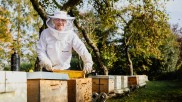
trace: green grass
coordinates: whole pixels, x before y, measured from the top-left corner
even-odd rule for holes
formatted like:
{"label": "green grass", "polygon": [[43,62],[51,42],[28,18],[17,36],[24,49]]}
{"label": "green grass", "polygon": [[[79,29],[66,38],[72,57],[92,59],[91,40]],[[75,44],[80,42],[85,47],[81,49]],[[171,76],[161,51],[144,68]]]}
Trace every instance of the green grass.
{"label": "green grass", "polygon": [[107,102],[182,102],[182,81],[148,81],[147,84],[146,88],[140,88],[130,93],[129,96],[125,96],[115,97],[112,98],[107,100]]}

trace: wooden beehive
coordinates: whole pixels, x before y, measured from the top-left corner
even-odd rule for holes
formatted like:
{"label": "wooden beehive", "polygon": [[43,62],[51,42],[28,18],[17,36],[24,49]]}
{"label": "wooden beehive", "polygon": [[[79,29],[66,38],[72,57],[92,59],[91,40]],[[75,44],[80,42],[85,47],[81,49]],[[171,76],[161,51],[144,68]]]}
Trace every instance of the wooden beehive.
{"label": "wooden beehive", "polygon": [[68,80],[68,102],[91,102],[92,100],[92,79],[90,78],[81,78],[77,79],[72,79]]}
{"label": "wooden beehive", "polygon": [[29,79],[27,82],[27,93],[28,91],[27,96],[28,102],[68,102],[68,94],[67,92],[68,88],[67,81],[65,80],[52,80],[36,79]]}
{"label": "wooden beehive", "polygon": [[145,74],[145,80],[146,82],[149,81],[148,78],[147,74],[146,76]]}
{"label": "wooden beehive", "polygon": [[114,87],[115,90],[121,89],[121,83],[122,85],[121,80],[121,76],[114,76],[114,84],[115,82]]}
{"label": "wooden beehive", "polygon": [[122,85],[121,80],[121,76],[117,75],[114,75],[114,92],[117,94],[123,94],[124,92],[124,91],[121,87],[121,83]]}
{"label": "wooden beehive", "polygon": [[92,78],[92,92],[98,92],[96,93],[106,92],[104,93],[108,94],[114,93],[114,76],[100,75],[96,75],[98,76],[88,76]]}
{"label": "wooden beehive", "polygon": [[128,88],[128,76],[121,76],[121,88]]}
{"label": "wooden beehive", "polygon": [[10,71],[0,71],[0,101],[3,102],[27,102],[27,87],[26,72]]}
{"label": "wooden beehive", "polygon": [[121,89],[128,88],[128,76],[114,75],[113,74],[114,78],[114,80],[115,86],[114,84],[115,88],[116,89]]}
{"label": "wooden beehive", "polygon": [[139,85],[139,81],[138,76],[128,76],[128,87],[135,87]]}
{"label": "wooden beehive", "polygon": [[114,75],[113,74],[114,78],[114,89],[116,94],[122,94],[129,91],[128,82],[128,76]]}
{"label": "wooden beehive", "polygon": [[138,78],[139,82],[138,83],[140,87],[141,85],[141,87],[146,85],[146,75],[136,75]]}

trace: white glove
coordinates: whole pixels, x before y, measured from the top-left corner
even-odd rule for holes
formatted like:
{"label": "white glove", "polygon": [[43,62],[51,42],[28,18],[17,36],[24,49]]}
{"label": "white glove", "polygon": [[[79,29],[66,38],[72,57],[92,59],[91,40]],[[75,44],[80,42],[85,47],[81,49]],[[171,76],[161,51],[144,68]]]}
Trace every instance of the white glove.
{"label": "white glove", "polygon": [[86,63],[85,65],[84,63],[84,67],[83,71],[88,74],[89,73],[91,73],[92,69],[92,65],[94,65],[90,63]]}
{"label": "white glove", "polygon": [[52,71],[52,64],[50,60],[48,59],[43,59],[45,60],[41,60],[39,63],[41,68],[43,68],[43,67],[47,69],[45,70]]}
{"label": "white glove", "polygon": [[60,65],[55,65],[57,66],[53,66],[53,70],[64,70],[64,68]]}

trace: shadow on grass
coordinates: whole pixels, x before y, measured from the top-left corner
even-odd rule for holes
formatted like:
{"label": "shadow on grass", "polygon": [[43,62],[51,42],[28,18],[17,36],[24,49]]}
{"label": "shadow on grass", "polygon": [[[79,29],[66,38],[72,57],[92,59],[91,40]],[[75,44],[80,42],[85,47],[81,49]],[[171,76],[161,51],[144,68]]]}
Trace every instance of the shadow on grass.
{"label": "shadow on grass", "polygon": [[113,97],[113,98],[107,100],[107,102],[181,102],[182,100],[182,81],[149,81],[148,83],[147,81],[147,86],[142,88],[140,88],[130,93],[130,95],[128,96]]}

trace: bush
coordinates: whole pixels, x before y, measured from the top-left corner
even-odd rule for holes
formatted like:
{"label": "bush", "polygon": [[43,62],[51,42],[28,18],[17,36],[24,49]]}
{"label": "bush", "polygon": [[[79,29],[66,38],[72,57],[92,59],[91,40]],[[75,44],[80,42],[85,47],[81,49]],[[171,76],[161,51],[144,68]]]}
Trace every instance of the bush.
{"label": "bush", "polygon": [[20,71],[24,71],[29,72],[29,70],[33,69],[33,64],[29,63],[22,63],[20,66]]}

